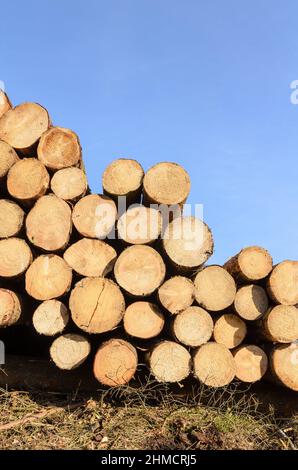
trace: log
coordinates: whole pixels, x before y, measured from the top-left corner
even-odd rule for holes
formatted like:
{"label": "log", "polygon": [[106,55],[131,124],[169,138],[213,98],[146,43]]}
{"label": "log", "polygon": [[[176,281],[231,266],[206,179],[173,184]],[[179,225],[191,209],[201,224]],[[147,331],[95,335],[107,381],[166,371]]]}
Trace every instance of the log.
{"label": "log", "polygon": [[172,328],[175,338],[181,343],[187,346],[193,347],[197,347],[208,342],[212,336],[214,324],[212,319],[208,312],[200,307],[192,306],[183,311],[177,315],[175,317],[172,324]]}
{"label": "log", "polygon": [[38,104],[34,103],[24,103],[7,111],[0,120],[0,139],[7,143],[16,150],[24,154],[28,154],[33,151],[42,134],[50,127],[50,119],[47,110]]}
{"label": "log", "polygon": [[162,341],[153,347],[148,356],[148,364],[151,372],[158,382],[166,382],[173,383],[182,381],[189,376],[191,369],[191,355],[185,347],[175,342],[169,341]]}
{"label": "log", "polygon": [[82,154],[81,147],[78,136],[72,131],[68,129],[60,127],[51,127],[41,135],[37,149],[37,155],[39,160],[50,170],[58,170],[74,166],[80,163]]}
{"label": "log", "polygon": [[274,376],[281,384],[294,391],[298,391],[298,342],[293,343],[284,345],[275,345],[270,353],[270,364],[271,370]]}
{"label": "log", "polygon": [[27,243],[23,240],[15,237],[0,240],[0,277],[7,278],[12,278],[20,276],[25,272],[31,263],[33,259],[32,253],[30,248]]}
{"label": "log", "polygon": [[175,276],[164,282],[158,290],[158,298],[162,306],[169,312],[174,315],[178,314],[184,310],[191,306],[194,300],[194,286],[193,282],[189,279],[185,277],[181,276]]}
{"label": "log", "polygon": [[127,333],[131,336],[142,339],[149,339],[158,336],[161,332],[164,326],[165,321],[164,316],[158,306],[153,303],[143,301],[139,301],[131,304],[126,308],[124,315],[124,328]]}
{"label": "log", "polygon": [[222,344],[228,348],[228,349],[232,349],[240,345],[243,341],[247,333],[246,325],[244,321],[236,315],[231,313],[229,313],[222,315],[215,322],[213,335],[216,343]]}
{"label": "log", "polygon": [[181,272],[190,274],[196,271],[202,264],[206,262],[213,252],[213,241],[211,232],[208,226],[199,219],[192,216],[187,216],[174,219],[166,228],[163,238],[163,248],[169,260],[173,266]]}
{"label": "log", "polygon": [[131,204],[140,202],[143,178],[144,176],[144,172],[142,167],[136,160],[121,158],[113,161],[111,164],[107,166],[102,176],[103,193],[118,203],[119,196],[125,198],[126,206],[127,207]]}
{"label": "log", "polygon": [[240,380],[244,382],[253,383],[260,380],[265,374],[267,370],[268,365],[268,361],[266,353],[259,347],[254,345],[243,345],[236,349],[233,353],[234,358],[236,365],[236,377]]}
{"label": "log", "polygon": [[115,202],[105,196],[94,194],[90,194],[79,200],[74,207],[72,215],[73,223],[78,232],[85,237],[102,239],[107,237],[114,228],[117,215],[117,210]]}
{"label": "log", "polygon": [[258,281],[268,276],[272,269],[272,257],[266,249],[258,246],[251,246],[243,249],[236,255],[230,259],[224,264],[224,268],[235,278],[237,282],[249,282]]}
{"label": "log", "polygon": [[64,168],[55,172],[51,180],[51,189],[55,195],[62,199],[66,201],[74,202],[81,198],[86,194],[88,186],[86,175],[82,169],[74,167],[70,167],[68,168]]}
{"label": "log", "polygon": [[54,336],[63,332],[69,321],[69,313],[67,308],[62,302],[54,299],[42,302],[36,309],[33,314],[32,320],[35,330],[41,335],[50,336]]}
{"label": "log", "polygon": [[35,299],[43,301],[61,297],[68,292],[71,286],[72,278],[72,270],[64,260],[63,258],[53,254],[49,254],[47,255],[41,255],[35,259],[27,271],[25,277],[25,287],[28,294]]}
{"label": "log", "polygon": [[74,323],[82,330],[89,333],[102,333],[113,330],[121,321],[123,317],[125,309],[125,301],[122,293],[120,289],[114,282],[109,279],[103,278],[92,278],[88,277],[81,280],[76,284],[70,295],[69,306]]}
{"label": "log", "polygon": [[70,246],[65,252],[63,256],[65,260],[74,271],[83,276],[88,277],[104,277],[112,271],[117,257],[117,254],[113,247],[101,240],[96,240],[87,238],[83,238]]}
{"label": "log", "polygon": [[296,306],[278,305],[269,309],[263,317],[259,320],[256,333],[263,339],[267,341],[283,343],[291,343],[298,339],[298,310]]}
{"label": "log", "polygon": [[18,323],[21,317],[22,312],[22,308],[20,298],[15,292],[9,289],[0,288],[0,328],[7,327]]}
{"label": "log", "polygon": [[207,310],[215,312],[223,310],[231,306],[234,301],[236,293],[236,285],[233,278],[226,270],[219,266],[214,265],[206,267],[199,271],[194,280],[195,290],[195,298],[198,304]]}
{"label": "log", "polygon": [[274,267],[272,272],[268,280],[267,285],[267,290],[271,298],[275,303],[285,305],[296,305],[298,302],[298,261],[285,260]]}
{"label": "log", "polygon": [[2,183],[7,174],[10,168],[18,161],[19,161],[19,158],[17,154],[14,149],[5,142],[1,140],[0,141],[0,180]]}
{"label": "log", "polygon": [[149,244],[154,242],[160,236],[162,228],[162,220],[161,213],[157,210],[153,208],[149,208],[139,205],[141,206],[134,206],[128,209],[119,219],[117,225],[118,237],[128,244]]}
{"label": "log", "polygon": [[130,343],[121,339],[111,339],[103,343],[98,349],[94,359],[93,370],[95,378],[102,384],[111,387],[125,385],[134,377],[137,368],[138,360],[137,351]]}
{"label": "log", "polygon": [[0,238],[4,238],[13,237],[17,236],[20,232],[23,226],[24,218],[25,214],[23,210],[14,202],[6,199],[0,199]]}
{"label": "log", "polygon": [[152,248],[146,245],[134,245],[122,251],[115,264],[114,273],[117,283],[129,294],[136,297],[142,297],[152,295],[160,286],[164,280],[166,272],[165,265],[162,258],[158,252]]}
{"label": "log", "polygon": [[50,177],[44,165],[35,158],[24,158],[13,165],[8,172],[7,181],[7,188],[10,195],[15,198],[24,203],[30,203],[44,195],[49,187]]}
{"label": "log", "polygon": [[68,245],[72,229],[71,209],[67,203],[53,194],[49,194],[40,198],[35,204],[28,214],[26,220],[26,232],[28,240],[35,246],[43,250],[51,252],[62,250]]}
{"label": "log", "polygon": [[0,89],[0,118],[9,110],[12,108],[12,105],[7,95],[4,91]]}
{"label": "log", "polygon": [[50,348],[50,354],[51,358],[57,367],[64,370],[70,370],[78,368],[87,358],[90,353],[91,349],[88,339],[81,335],[75,334],[66,334],[60,336],[54,340]]}
{"label": "log", "polygon": [[177,205],[182,206],[186,201],[190,191],[190,178],[186,170],[176,163],[168,162],[161,162],[151,167],[145,174],[143,183],[144,199],[146,205],[153,204],[173,206]]}
{"label": "log", "polygon": [[252,321],[257,320],[265,314],[268,309],[268,298],[265,290],[260,286],[251,284],[251,285],[244,286],[239,289],[236,294],[234,305],[235,310],[239,316],[245,320]]}
{"label": "log", "polygon": [[236,372],[236,364],[231,351],[223,345],[214,342],[210,342],[199,347],[195,352],[193,357],[194,369],[194,375],[199,381],[210,387],[220,387],[228,385],[234,379]]}

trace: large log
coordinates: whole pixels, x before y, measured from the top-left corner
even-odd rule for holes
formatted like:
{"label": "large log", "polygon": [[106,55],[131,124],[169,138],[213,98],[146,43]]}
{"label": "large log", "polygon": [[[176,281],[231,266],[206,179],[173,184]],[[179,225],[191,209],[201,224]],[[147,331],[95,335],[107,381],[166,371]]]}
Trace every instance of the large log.
{"label": "large log", "polygon": [[123,385],[129,382],[134,376],[136,372],[138,361],[137,351],[130,343],[121,339],[111,339],[103,343],[98,349],[94,359],[93,369],[95,378],[101,383],[107,386],[111,387]]}
{"label": "large log", "polygon": [[285,260],[274,267],[274,268],[268,280],[267,285],[267,289],[270,296],[272,300],[276,303],[286,305],[296,305],[298,302],[298,261]]}
{"label": "large log", "polygon": [[87,358],[90,353],[91,349],[88,339],[81,335],[68,333],[68,334],[62,335],[55,339],[52,344],[50,348],[50,354],[51,358],[58,368],[65,370],[71,370],[76,368],[80,366]]}
{"label": "large log", "polygon": [[0,328],[7,327],[16,324],[20,320],[22,312],[22,307],[20,297],[13,291],[9,289],[0,288]]}
{"label": "large log", "polygon": [[48,300],[61,297],[68,292],[71,286],[72,278],[72,270],[64,260],[64,259],[56,255],[49,254],[47,255],[41,255],[35,259],[27,271],[25,277],[25,287],[28,294],[37,300]]}
{"label": "large log", "polygon": [[71,209],[67,203],[53,194],[49,194],[40,198],[35,204],[28,214],[26,220],[26,233],[29,240],[33,245],[43,250],[51,252],[62,250],[68,245],[72,229]]}
{"label": "large log", "polygon": [[192,347],[197,347],[208,342],[212,336],[214,324],[212,318],[202,307],[192,306],[181,312],[177,315],[175,317],[172,324],[172,328],[175,338],[184,345]]}
{"label": "large log", "polygon": [[84,238],[69,246],[63,255],[65,260],[74,271],[83,276],[88,277],[104,277],[112,271],[117,257],[117,254],[113,247],[101,240],[97,240],[86,238]]}
{"label": "large log", "polygon": [[114,201],[105,196],[94,194],[90,194],[79,200],[74,207],[72,217],[74,225],[80,234],[85,237],[102,239],[107,237],[114,228],[117,216],[117,209]]}
{"label": "large log", "polygon": [[70,167],[68,168],[64,168],[55,172],[51,180],[51,189],[55,195],[62,199],[66,201],[75,202],[86,194],[88,186],[87,180],[85,172],[81,169],[76,167]]}
{"label": "large log", "polygon": [[27,269],[31,263],[33,258],[31,250],[27,243],[23,240],[15,237],[0,240],[0,277],[7,278],[12,278],[17,277],[23,274]]}
{"label": "large log", "polygon": [[117,225],[118,237],[128,244],[150,244],[160,237],[162,226],[162,220],[161,213],[157,210],[153,208],[149,208],[139,205],[141,206],[134,206],[128,209],[119,219]]}
{"label": "large log", "polygon": [[14,149],[5,142],[1,140],[0,141],[0,182],[2,183],[6,176],[10,168],[18,161],[19,161],[19,158],[17,154]]}
{"label": "large log", "polygon": [[223,310],[231,306],[234,301],[236,293],[236,285],[233,278],[226,270],[219,266],[213,265],[215,266],[208,266],[199,271],[194,280],[195,290],[195,298],[198,304],[206,309],[214,312]]}
{"label": "large log", "polygon": [[270,355],[270,366],[274,377],[283,385],[295,391],[298,391],[298,343],[295,342],[291,344],[281,345],[275,345],[272,349]]}
{"label": "large log", "polygon": [[61,334],[67,325],[69,320],[69,313],[67,308],[62,302],[54,299],[42,302],[36,309],[33,314],[32,320],[34,328],[39,334],[47,336],[54,336],[58,334]]}
{"label": "large log", "polygon": [[245,320],[253,321],[257,320],[263,316],[266,312],[268,308],[268,298],[265,290],[261,286],[250,284],[252,285],[243,286],[237,291],[234,303],[234,307],[239,316]]}
{"label": "large log", "polygon": [[236,364],[231,351],[223,345],[214,342],[210,342],[199,347],[195,352],[193,357],[194,369],[194,375],[203,383],[211,387],[221,387],[229,384],[234,379],[236,371]]}
{"label": "large log", "polygon": [[298,310],[296,306],[278,305],[269,309],[263,317],[259,320],[256,334],[260,335],[261,338],[267,341],[283,343],[291,343],[298,339]]}
{"label": "large log", "polygon": [[12,105],[7,95],[4,91],[0,89],[0,118],[10,109],[12,108]]}
{"label": "large log", "polygon": [[7,188],[10,195],[22,202],[29,203],[37,199],[45,194],[49,186],[50,178],[45,166],[38,160],[34,158],[24,158],[13,165],[10,169],[7,176]]}
{"label": "large log", "polygon": [[114,160],[111,164],[107,166],[102,176],[102,183],[104,194],[108,196],[118,203],[119,202],[118,198],[121,197],[125,198],[126,208],[131,204],[135,203],[140,201],[142,185],[144,174],[143,168],[141,166],[136,160],[120,158],[121,159]]}
{"label": "large log", "polygon": [[246,323],[238,316],[231,313],[221,315],[215,322],[214,329],[213,333],[215,342],[222,344],[228,348],[228,349],[232,349],[240,345],[243,341],[247,333]]}
{"label": "large log", "polygon": [[183,346],[175,342],[169,341],[162,341],[153,347],[153,348],[148,355],[148,364],[151,372],[158,382],[168,382],[173,383],[182,381],[189,376],[191,369],[191,356],[187,349]]}
{"label": "large log", "polygon": [[23,226],[24,218],[25,214],[23,210],[14,202],[10,200],[6,199],[0,199],[0,238],[4,238],[13,237],[17,236],[20,232]]}
{"label": "large log", "polygon": [[123,319],[124,323],[124,328],[127,333],[131,336],[142,339],[149,339],[158,336],[161,332],[164,326],[165,321],[164,316],[158,306],[152,303],[144,301],[139,301],[131,304],[126,308]]}
{"label": "large log", "polygon": [[50,119],[47,110],[38,104],[34,103],[24,103],[16,107],[7,111],[0,120],[0,139],[8,143],[12,147],[21,153],[28,154],[33,150],[41,136],[50,126]]}
{"label": "large log", "polygon": [[119,287],[112,281],[108,279],[99,277],[97,278],[84,278],[76,284],[70,295],[69,305],[73,321],[79,328],[89,333],[101,333],[113,330],[119,324],[123,317],[125,309],[125,301],[122,293]]}
{"label": "large log", "polygon": [[181,276],[174,276],[163,283],[158,290],[158,298],[162,306],[170,313],[175,315],[181,312],[191,306],[194,300],[194,286],[193,282],[189,279],[185,277]]}
{"label": "large log", "polygon": [[43,133],[40,139],[37,150],[38,159],[48,168],[52,170],[57,170],[73,166],[78,165],[81,159],[81,147],[78,136],[74,132],[69,129],[58,127],[52,127]]}
{"label": "large log", "polygon": [[237,282],[252,282],[261,280],[268,276],[272,269],[272,257],[266,249],[258,246],[251,246],[243,249],[236,255],[228,260],[224,265],[224,268],[235,278]]}
{"label": "large log", "polygon": [[195,272],[200,266],[206,262],[213,252],[213,241],[211,232],[208,226],[202,221],[192,216],[175,218],[166,228],[163,238],[163,248],[169,260],[172,264],[176,268],[182,272],[191,273]]}
{"label": "large log", "polygon": [[266,353],[259,347],[254,345],[243,345],[233,351],[233,354],[236,365],[236,377],[240,380],[244,382],[253,383],[260,380],[265,374],[267,370],[268,365],[268,361]]}
{"label": "large log", "polygon": [[114,272],[117,283],[130,295],[138,297],[149,296],[158,289],[164,280],[166,271],[164,262],[159,253],[151,247],[144,245],[133,245],[122,252],[115,263]]}

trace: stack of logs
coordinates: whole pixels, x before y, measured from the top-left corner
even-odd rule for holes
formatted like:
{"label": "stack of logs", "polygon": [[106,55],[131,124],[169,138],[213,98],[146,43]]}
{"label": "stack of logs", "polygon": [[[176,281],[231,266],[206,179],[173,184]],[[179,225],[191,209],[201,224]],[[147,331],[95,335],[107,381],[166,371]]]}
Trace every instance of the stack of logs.
{"label": "stack of logs", "polygon": [[[192,375],[202,383],[212,387],[226,386],[235,378],[251,383],[269,376],[291,389],[298,391],[298,261],[285,261],[273,267],[272,258],[264,248],[253,246],[243,249],[223,266],[213,265],[203,266],[213,253],[213,239],[209,227],[198,218],[183,215],[182,209],[190,192],[190,177],[182,167],[173,163],[157,163],[145,173],[137,161],[130,159],[116,159],[105,170],[102,178],[103,194],[90,194],[82,161],[81,148],[77,135],[69,129],[52,126],[48,112],[36,103],[24,103],[14,108],[3,92],[0,96],[0,167],[1,198],[0,203],[0,324],[2,334],[20,325],[43,338],[51,359],[60,369],[69,370],[79,367],[88,357],[92,359],[94,377],[102,384],[109,386],[126,384],[135,376],[139,364],[145,362],[154,378],[160,382],[180,382]],[[18,337],[16,333],[9,336],[12,343]]]}

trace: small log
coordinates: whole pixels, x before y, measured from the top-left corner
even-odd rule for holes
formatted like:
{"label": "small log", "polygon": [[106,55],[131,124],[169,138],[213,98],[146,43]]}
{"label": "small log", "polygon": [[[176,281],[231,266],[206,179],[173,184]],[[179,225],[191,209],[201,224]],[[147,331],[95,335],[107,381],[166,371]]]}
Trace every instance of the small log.
{"label": "small log", "polygon": [[58,334],[61,334],[67,325],[69,320],[69,313],[67,308],[62,302],[54,299],[42,302],[36,309],[33,314],[32,320],[34,328],[39,334],[47,336],[54,336]]}
{"label": "small log", "polygon": [[0,118],[9,110],[12,108],[12,105],[7,95],[4,91],[0,89]]}
{"label": "small log", "polygon": [[236,349],[233,353],[234,358],[236,365],[236,377],[240,380],[244,382],[253,383],[260,380],[265,374],[267,370],[268,365],[268,361],[266,353],[259,347],[254,345],[243,345]]}
{"label": "small log", "polygon": [[0,140],[0,180],[2,183],[7,174],[10,168],[18,161],[19,161],[19,158],[17,154],[14,149],[5,142]]}
{"label": "small log", "polygon": [[240,318],[236,315],[231,313],[232,314],[225,314],[220,316],[215,322],[213,335],[216,343],[222,344],[229,349],[233,349],[241,344],[246,336],[247,330],[245,322]]}
{"label": "small log", "polygon": [[298,392],[298,342],[293,343],[284,345],[275,345],[272,349],[270,353],[270,365],[274,378],[278,380],[281,384],[290,389]]}
{"label": "small log", "polygon": [[78,136],[72,131],[68,129],[60,127],[51,127],[43,133],[40,139],[37,150],[38,159],[48,168],[52,170],[60,170],[60,169],[78,165],[81,159],[81,147]]}
{"label": "small log", "polygon": [[267,285],[267,290],[271,298],[274,302],[278,304],[289,305],[294,305],[298,304],[298,261],[285,260],[274,267],[274,268],[268,280]]}
{"label": "small log", "polygon": [[151,247],[144,245],[133,245],[122,252],[115,263],[114,272],[117,283],[128,293],[133,296],[139,297],[148,296],[157,290],[164,280],[166,271],[164,262],[159,253]]}
{"label": "small log", "polygon": [[63,258],[53,254],[49,254],[47,255],[42,255],[36,258],[26,272],[25,281],[25,287],[28,294],[35,299],[43,301],[61,297],[68,292],[71,286],[72,278],[72,270],[64,260]]}
{"label": "small log", "polygon": [[231,351],[223,345],[214,342],[210,342],[199,347],[195,352],[193,357],[194,367],[194,375],[199,381],[211,387],[220,387],[228,385],[234,379],[236,371],[236,364]]}
{"label": "small log", "polygon": [[239,253],[230,259],[224,264],[224,268],[235,278],[237,282],[252,282],[261,280],[268,276],[272,269],[272,257],[266,249],[258,246],[251,246],[241,250]]}
{"label": "small log", "polygon": [[158,306],[152,303],[143,301],[131,303],[126,309],[124,315],[124,328],[127,333],[132,336],[138,338],[145,339],[149,339],[158,336],[161,332],[164,326],[165,321],[164,316],[160,310]]}
{"label": "small log", "polygon": [[101,240],[96,240],[87,238],[83,238],[69,247],[65,252],[63,256],[65,260],[74,271],[83,276],[88,277],[104,277],[112,271],[117,257],[117,254],[113,247]]}
{"label": "small log", "polygon": [[195,299],[199,305],[208,310],[215,312],[223,310],[229,307],[233,304],[236,293],[236,285],[233,278],[226,270],[219,266],[213,265],[215,266],[208,266],[199,271],[194,280],[195,290]]}
{"label": "small log", "polygon": [[103,343],[98,349],[94,359],[93,370],[95,378],[102,384],[110,387],[119,386],[126,384],[134,377],[137,368],[138,358],[136,349],[128,342],[121,339],[111,339]]}
{"label": "small log", "polygon": [[26,233],[29,240],[33,245],[43,250],[51,252],[61,250],[67,246],[69,242],[72,229],[71,209],[67,203],[53,194],[49,194],[40,198],[35,204],[28,214],[26,220]]}
{"label": "small log", "polygon": [[17,236],[20,232],[23,226],[24,218],[25,214],[23,210],[14,202],[6,199],[0,199],[0,238],[4,238],[13,237]]}
{"label": "small log", "polygon": [[148,364],[151,372],[158,382],[166,382],[173,383],[182,381],[189,376],[191,369],[191,355],[185,347],[175,342],[169,341],[162,341],[152,348],[148,356]]}
{"label": "small log", "polygon": [[121,321],[123,317],[125,309],[125,301],[122,293],[119,287],[111,280],[104,278],[82,278],[75,286],[70,295],[69,305],[73,321],[79,328],[89,333],[101,333],[113,330]]}
{"label": "small log", "polygon": [[35,147],[42,134],[50,127],[50,119],[47,110],[38,104],[34,103],[24,103],[7,111],[2,117],[0,121],[0,139],[7,143],[16,150],[22,153],[27,154],[34,150]]}
{"label": "small log", "polygon": [[181,276],[174,276],[162,284],[158,291],[158,297],[161,304],[167,311],[174,315],[178,314],[184,310],[191,306],[194,300],[194,286],[193,282],[189,279],[185,277]]}
{"label": "small log", "polygon": [[117,215],[117,210],[115,202],[105,196],[94,194],[90,194],[79,200],[74,207],[72,215],[73,223],[78,232],[85,237],[102,239],[107,237],[114,228]]}
{"label": "small log", "polygon": [[16,324],[20,320],[22,312],[22,308],[20,298],[16,293],[8,289],[0,288],[0,328],[7,327]]}
{"label": "small log", "polygon": [[55,195],[62,199],[66,201],[74,202],[81,198],[86,194],[88,186],[86,175],[82,169],[74,167],[69,167],[56,171],[51,180],[51,189]]}
{"label": "small log", "polygon": [[45,166],[41,162],[34,158],[24,158],[13,165],[8,172],[7,181],[7,187],[9,194],[13,197],[24,203],[31,203],[45,194],[49,186],[50,178]]}
{"label": "small log", "polygon": [[17,277],[23,274],[27,269],[31,263],[33,259],[32,253],[30,248],[27,243],[23,240],[19,238],[11,237],[12,238],[4,239],[0,240],[0,277],[7,278],[12,278]]}
{"label": "small log", "polygon": [[235,310],[239,316],[245,320],[253,321],[259,319],[265,314],[268,309],[268,298],[265,290],[260,286],[251,284],[251,285],[244,286],[239,289],[236,294],[234,305]]}
{"label": "small log", "polygon": [[175,317],[172,324],[172,328],[175,338],[184,345],[192,347],[197,347],[208,342],[212,336],[214,324],[212,318],[202,307],[192,306],[183,311],[177,315]]}
{"label": "small log", "polygon": [[136,160],[120,158],[121,159],[114,160],[105,170],[102,176],[103,193],[118,203],[118,199],[120,196],[125,198],[126,208],[131,204],[140,202],[142,185],[144,174],[143,168],[141,166]]}
{"label": "small log", "polygon": [[296,306],[278,305],[269,309],[263,317],[259,320],[256,333],[264,340],[267,341],[282,343],[291,343],[298,339],[298,310]]}
{"label": "small log", "polygon": [[50,354],[51,358],[57,367],[63,370],[71,370],[79,367],[87,358],[90,353],[91,349],[88,339],[81,335],[75,334],[66,334],[60,336],[54,340],[50,348]]}
{"label": "small log", "polygon": [[141,206],[134,206],[128,209],[119,219],[117,224],[118,234],[119,238],[128,244],[150,244],[160,237],[162,226],[162,220],[161,213],[157,210],[153,208],[149,208],[139,205]]}

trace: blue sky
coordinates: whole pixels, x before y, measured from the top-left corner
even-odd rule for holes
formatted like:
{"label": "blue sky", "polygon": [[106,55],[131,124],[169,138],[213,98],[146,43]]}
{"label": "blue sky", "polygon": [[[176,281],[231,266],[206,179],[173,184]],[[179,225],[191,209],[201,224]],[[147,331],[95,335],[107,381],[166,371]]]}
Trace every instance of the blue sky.
{"label": "blue sky", "polygon": [[204,218],[213,230],[215,241],[215,254],[211,261],[221,263],[244,246],[258,244],[268,248],[277,263],[285,258],[298,259],[298,106],[291,103],[291,82],[298,79],[298,3],[294,0],[207,1],[193,0],[62,0],[18,1],[12,0],[1,4],[0,76],[13,103],[35,101],[47,106],[54,124],[74,129],[80,136],[90,185],[94,192],[101,192],[101,172],[113,158],[130,157],[138,159],[146,169],[159,161],[174,161],[184,165],[192,177],[191,203],[204,203]]}

